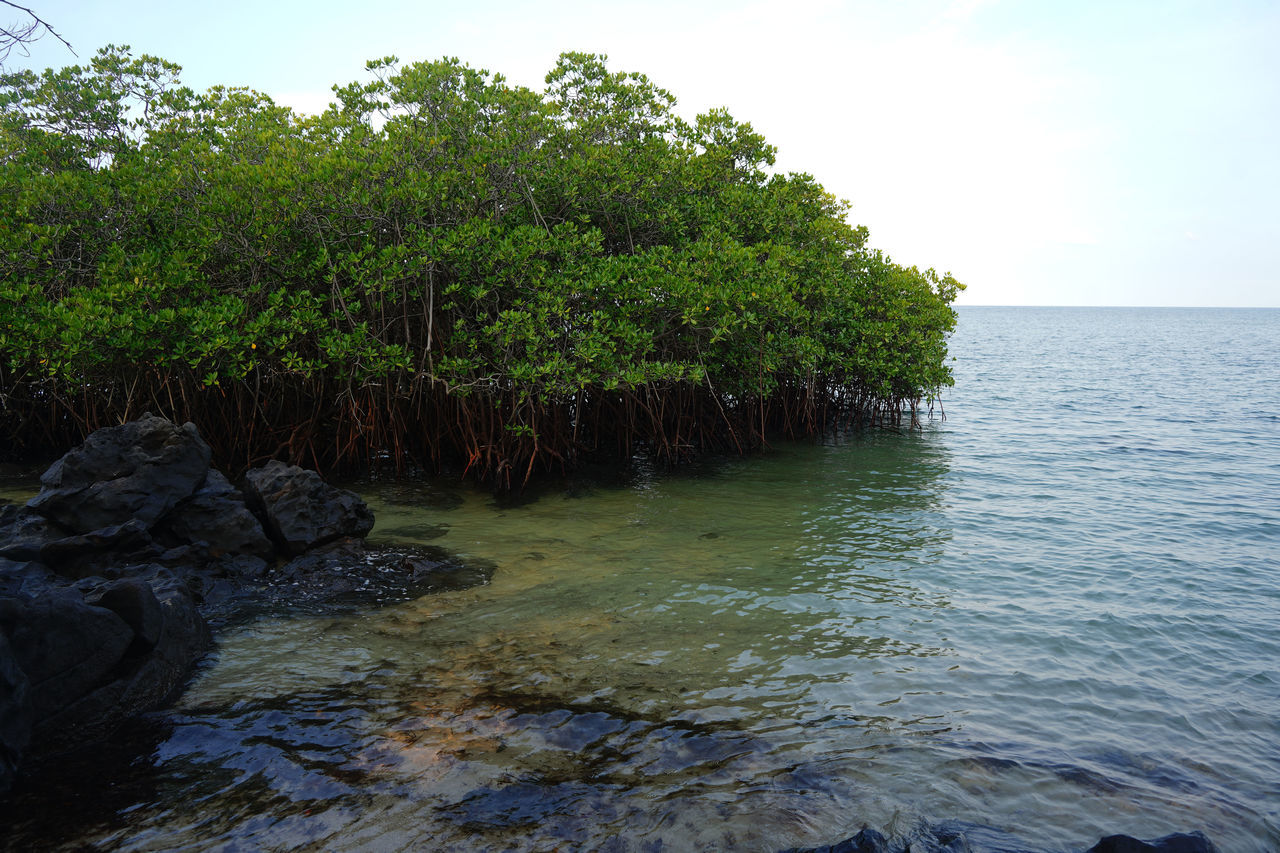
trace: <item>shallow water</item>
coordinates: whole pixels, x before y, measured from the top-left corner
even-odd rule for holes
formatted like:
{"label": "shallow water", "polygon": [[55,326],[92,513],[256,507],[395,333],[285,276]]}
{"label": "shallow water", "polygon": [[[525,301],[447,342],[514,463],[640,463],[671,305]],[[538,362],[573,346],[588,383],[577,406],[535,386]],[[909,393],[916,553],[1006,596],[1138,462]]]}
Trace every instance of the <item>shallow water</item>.
{"label": "shallow water", "polygon": [[378,517],[374,539],[432,544],[497,565],[491,585],[355,613],[265,617],[231,630],[176,707],[134,726],[120,756],[82,760],[110,786],[110,798],[71,817],[50,798],[87,796],[46,778],[27,789],[8,844],[129,849],[764,850],[843,839],[867,823],[888,833],[909,833],[919,820],[959,819],[1009,829],[1045,849],[1080,849],[1115,831],[1146,837],[1201,828],[1224,850],[1280,850],[1280,420],[1273,393],[1280,375],[1280,310],[967,309],[954,340],[957,384],[922,431],[858,434],[820,444],[780,444],[764,457],[709,461],[672,475],[636,462],[625,471],[550,485],[514,503],[447,481],[361,484]]}

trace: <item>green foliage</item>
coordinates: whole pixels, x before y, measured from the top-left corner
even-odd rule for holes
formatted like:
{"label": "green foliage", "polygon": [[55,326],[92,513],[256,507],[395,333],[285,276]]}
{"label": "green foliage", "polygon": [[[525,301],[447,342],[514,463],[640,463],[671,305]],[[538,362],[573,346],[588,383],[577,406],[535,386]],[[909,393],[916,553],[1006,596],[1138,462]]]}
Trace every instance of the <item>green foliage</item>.
{"label": "green foliage", "polygon": [[52,440],[149,409],[203,421],[225,454],[246,460],[283,453],[318,464],[354,461],[385,451],[439,461],[453,454],[500,481],[613,440],[624,453],[639,441],[675,457],[696,445],[754,445],[771,429],[813,432],[839,418],[896,419],[951,382],[945,351],[959,285],[952,277],[898,266],[867,246],[867,231],[847,224],[847,208],[807,175],[772,175],[774,151],[752,128],[718,109],[687,123],[674,112],[675,98],[642,75],[609,71],[602,56],[563,54],[539,94],[452,59],[402,65],[393,56],[368,64],[373,80],[335,88],[334,102],[322,116],[300,116],[251,90],[215,88],[198,95],[179,85],[177,65],[109,46],[84,67],[0,75],[0,314],[0,426],[21,453],[37,421]]}

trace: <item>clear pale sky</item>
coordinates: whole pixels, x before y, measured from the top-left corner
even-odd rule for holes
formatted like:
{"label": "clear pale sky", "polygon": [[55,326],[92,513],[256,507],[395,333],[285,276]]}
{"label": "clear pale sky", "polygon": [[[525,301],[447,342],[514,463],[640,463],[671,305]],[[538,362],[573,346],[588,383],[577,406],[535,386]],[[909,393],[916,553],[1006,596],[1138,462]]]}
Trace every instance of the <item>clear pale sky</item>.
{"label": "clear pale sky", "polygon": [[903,263],[949,271],[970,286],[960,304],[1280,306],[1280,1],[986,0],[683,2],[344,2],[270,0],[197,3],[180,0],[23,0],[71,41],[79,60],[48,35],[24,57],[15,50],[7,66],[43,68],[86,61],[105,43],[125,44],[183,65],[185,83],[199,90],[215,84],[251,86],[302,110],[322,109],[332,84],[366,79],[364,61],[393,53],[405,62],[453,56],[537,90],[562,50],[608,53],[613,70],[642,72],[675,94],[686,117],[720,105],[778,146],[780,170],[810,172],[832,192],[853,202],[852,220],[870,227],[873,243]]}

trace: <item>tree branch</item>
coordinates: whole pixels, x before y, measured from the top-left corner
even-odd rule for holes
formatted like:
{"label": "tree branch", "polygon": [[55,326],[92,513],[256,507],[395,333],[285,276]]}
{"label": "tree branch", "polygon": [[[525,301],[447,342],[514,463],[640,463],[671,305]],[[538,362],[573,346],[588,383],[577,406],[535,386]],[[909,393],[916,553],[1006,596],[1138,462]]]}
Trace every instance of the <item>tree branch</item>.
{"label": "tree branch", "polygon": [[47,22],[40,17],[31,9],[8,0],[0,0],[0,4],[24,13],[32,19],[28,22],[22,22],[6,27],[0,27],[0,62],[5,61],[14,47],[29,44],[41,38],[40,29],[42,28],[63,43],[73,55],[78,56],[68,41],[64,38]]}

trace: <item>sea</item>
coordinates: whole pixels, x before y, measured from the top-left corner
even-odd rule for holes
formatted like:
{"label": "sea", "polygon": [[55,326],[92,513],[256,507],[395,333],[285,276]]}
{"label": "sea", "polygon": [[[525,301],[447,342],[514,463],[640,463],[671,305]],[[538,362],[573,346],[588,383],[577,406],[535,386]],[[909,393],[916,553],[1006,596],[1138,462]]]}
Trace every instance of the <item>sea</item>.
{"label": "sea", "polygon": [[356,482],[378,517],[374,541],[432,547],[493,570],[487,585],[356,607],[270,611],[229,626],[175,705],[144,717],[109,743],[39,768],[0,812],[7,850],[766,850],[837,843],[867,826],[902,840],[945,820],[1011,834],[1035,850],[1082,850],[1115,832],[1146,838],[1199,830],[1223,851],[1280,851],[1280,309],[962,307],[951,345],[955,382],[913,428],[855,431],[802,442],[777,440],[759,455],[705,458],[674,471],[639,456],[617,469],[582,471],[505,499],[447,477]]}

